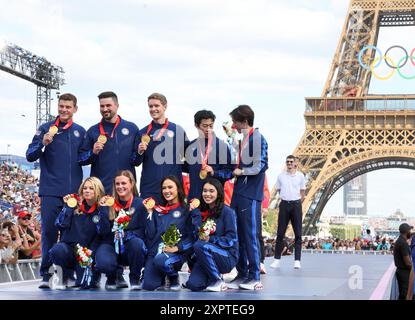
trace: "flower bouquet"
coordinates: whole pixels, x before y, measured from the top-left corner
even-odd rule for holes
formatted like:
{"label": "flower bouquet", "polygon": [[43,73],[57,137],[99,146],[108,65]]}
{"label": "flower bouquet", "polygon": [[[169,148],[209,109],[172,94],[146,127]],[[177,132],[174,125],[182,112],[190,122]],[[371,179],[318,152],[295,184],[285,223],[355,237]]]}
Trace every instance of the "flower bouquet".
{"label": "flower bouquet", "polygon": [[202,236],[207,237],[214,234],[216,230],[216,224],[214,220],[210,218],[208,218],[202,225],[199,230],[199,235]]}
{"label": "flower bouquet", "polygon": [[115,247],[115,251],[117,254],[125,252],[124,251],[124,244],[123,242],[124,230],[128,225],[131,220],[131,218],[129,212],[122,209],[121,209],[118,214],[114,221],[114,226],[113,224],[112,232],[115,232],[114,239]]}
{"label": "flower bouquet", "polygon": [[171,224],[165,232],[161,237],[163,241],[159,246],[159,250],[158,254],[162,252],[164,247],[173,247],[177,245],[180,241],[182,236],[180,232],[177,228],[175,224]]}
{"label": "flower bouquet", "polygon": [[85,269],[84,272],[83,277],[81,281],[81,285],[87,285],[89,286],[92,279],[92,265],[93,261],[92,256],[92,251],[89,249],[85,247],[80,246],[80,244],[76,244],[76,259],[81,267]]}

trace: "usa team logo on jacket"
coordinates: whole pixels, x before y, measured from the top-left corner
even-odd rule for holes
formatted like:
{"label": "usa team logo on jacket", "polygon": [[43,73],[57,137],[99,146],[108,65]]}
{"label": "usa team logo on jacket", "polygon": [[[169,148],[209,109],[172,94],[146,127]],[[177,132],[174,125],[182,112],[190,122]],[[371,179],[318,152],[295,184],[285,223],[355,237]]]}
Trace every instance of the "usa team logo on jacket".
{"label": "usa team logo on jacket", "polygon": [[92,219],[92,220],[96,225],[100,220],[100,219],[99,215],[94,215]]}
{"label": "usa team logo on jacket", "polygon": [[129,133],[129,129],[127,128],[123,128],[121,131],[123,135],[128,135]]}
{"label": "usa team logo on jacket", "polygon": [[174,132],[170,130],[167,131],[167,135],[169,138],[173,138],[174,136]]}
{"label": "usa team logo on jacket", "polygon": [[78,138],[80,137],[80,134],[78,130],[75,130],[74,132],[74,136]]}
{"label": "usa team logo on jacket", "polygon": [[172,214],[174,218],[180,218],[181,216],[181,212],[179,211],[174,211],[176,212],[172,212],[174,213]]}

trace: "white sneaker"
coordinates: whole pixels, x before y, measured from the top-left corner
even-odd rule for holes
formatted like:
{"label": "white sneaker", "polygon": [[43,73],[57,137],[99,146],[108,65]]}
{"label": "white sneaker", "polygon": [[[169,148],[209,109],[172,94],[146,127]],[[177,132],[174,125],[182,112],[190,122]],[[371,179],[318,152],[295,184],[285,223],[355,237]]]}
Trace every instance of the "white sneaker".
{"label": "white sneaker", "polygon": [[258,280],[250,280],[240,284],[239,287],[240,289],[249,290],[262,290],[263,288],[263,287],[262,283]]}
{"label": "white sneaker", "polygon": [[260,263],[260,273],[262,274],[266,274],[267,273],[266,270],[264,263]]}
{"label": "white sneaker", "polygon": [[240,284],[241,284],[246,281],[246,278],[242,278],[237,276],[236,278],[231,281],[228,285],[228,288],[233,289],[239,289]]}
{"label": "white sneaker", "polygon": [[59,284],[56,284],[54,287],[55,290],[66,290],[67,288],[67,281],[65,281]]}
{"label": "white sneaker", "polygon": [[274,259],[274,260],[270,266],[272,268],[276,269],[280,268],[280,259]]}
{"label": "white sneaker", "polygon": [[214,283],[206,288],[207,291],[213,292],[217,292],[226,291],[228,287],[227,287],[226,283],[222,280],[219,280]]}
{"label": "white sneaker", "polygon": [[294,269],[301,269],[301,264],[299,260],[295,260],[294,267]]}

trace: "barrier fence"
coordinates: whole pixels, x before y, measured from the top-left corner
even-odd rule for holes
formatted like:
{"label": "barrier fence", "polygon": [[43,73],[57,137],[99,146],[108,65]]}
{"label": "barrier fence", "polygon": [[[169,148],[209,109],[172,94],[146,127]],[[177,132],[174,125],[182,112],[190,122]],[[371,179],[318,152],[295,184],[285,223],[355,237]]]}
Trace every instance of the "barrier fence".
{"label": "barrier fence", "polygon": [[302,253],[307,253],[316,254],[320,253],[325,254],[345,254],[366,255],[393,255],[393,251],[381,251],[361,250],[353,250],[349,251],[345,250],[337,250],[317,249],[304,249],[303,248]]}
{"label": "barrier fence", "polygon": [[40,279],[39,272],[40,265],[41,259],[29,259],[25,260],[20,260],[15,264],[6,264],[0,263],[0,283],[22,281],[33,280]]}

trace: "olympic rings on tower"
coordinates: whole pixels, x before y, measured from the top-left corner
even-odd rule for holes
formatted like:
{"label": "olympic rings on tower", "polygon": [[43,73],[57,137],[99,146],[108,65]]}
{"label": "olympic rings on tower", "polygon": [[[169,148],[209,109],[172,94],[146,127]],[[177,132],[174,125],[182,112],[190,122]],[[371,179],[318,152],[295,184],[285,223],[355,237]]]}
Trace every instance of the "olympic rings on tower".
{"label": "olympic rings on tower", "polygon": [[[409,59],[414,67],[415,65],[415,48],[413,48],[409,55],[407,50],[404,47],[397,45],[392,46],[387,49],[384,55],[383,55],[381,50],[375,46],[369,45],[364,47],[359,51],[358,58],[359,63],[361,67],[369,71],[373,74],[376,79],[381,80],[388,80],[395,74],[396,70],[402,79],[411,80],[415,79],[415,75],[411,76],[404,75],[401,70],[407,63]],[[374,69],[380,66],[383,59],[387,66],[393,70],[385,76],[381,76],[375,73]],[[395,61],[387,54],[393,49],[401,49],[404,53],[403,57],[401,57],[396,65]],[[364,63],[368,60],[366,56],[364,59],[365,52],[368,50],[375,50],[378,55],[373,61],[370,65]]]}

